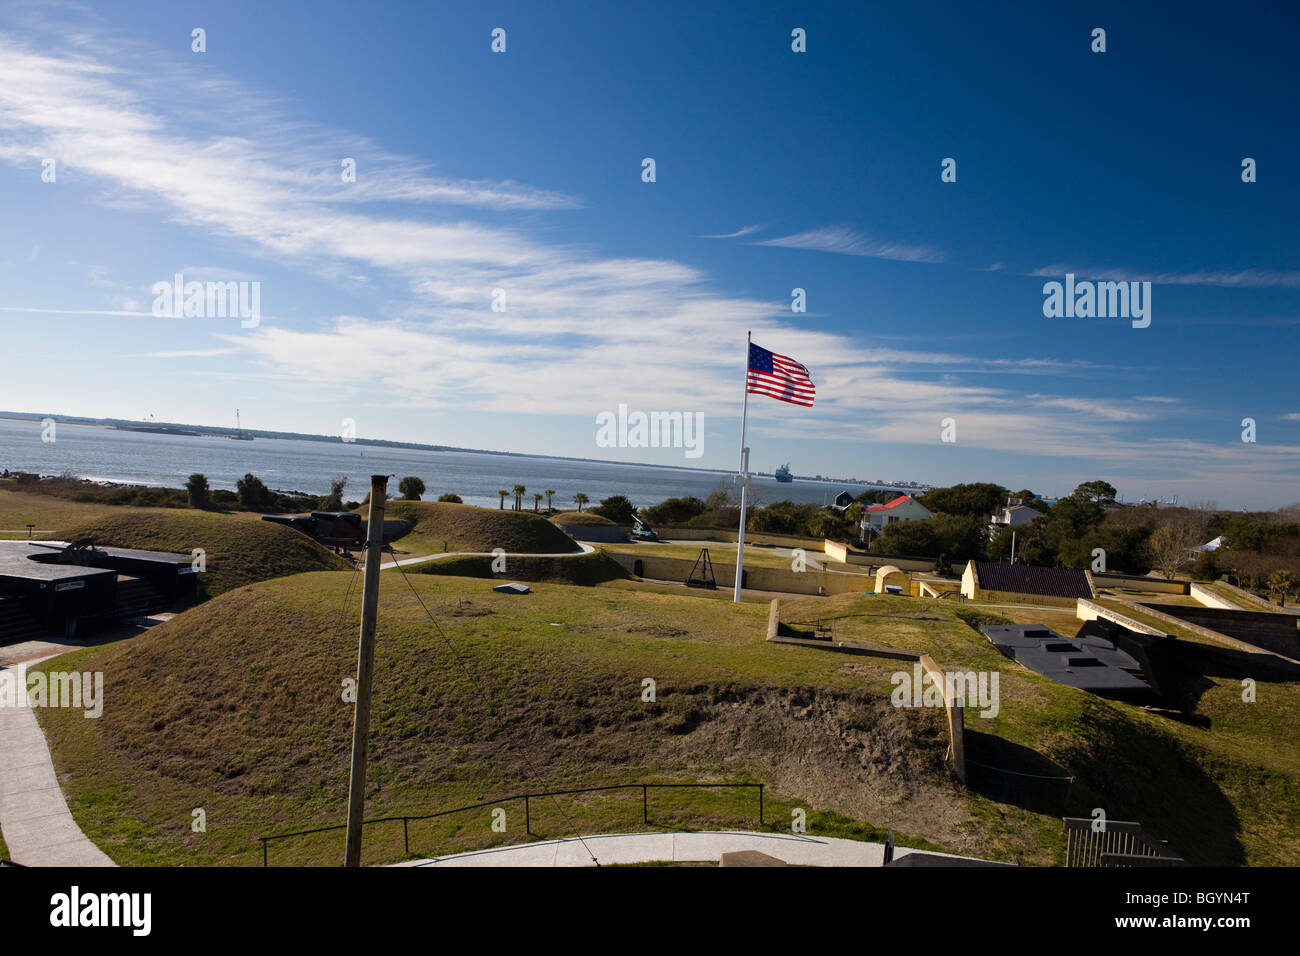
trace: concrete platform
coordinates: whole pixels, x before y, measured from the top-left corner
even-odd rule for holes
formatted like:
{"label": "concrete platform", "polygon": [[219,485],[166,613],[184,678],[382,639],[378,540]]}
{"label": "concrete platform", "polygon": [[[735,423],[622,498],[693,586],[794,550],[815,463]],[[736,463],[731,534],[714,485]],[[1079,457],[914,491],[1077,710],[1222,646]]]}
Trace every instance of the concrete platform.
{"label": "concrete platform", "polygon": [[[884,844],[810,835],[765,833],[749,831],[716,831],[712,832],[609,834],[557,840],[484,850],[395,864],[402,867],[558,867],[593,866],[592,852],[601,865],[652,862],[719,862],[723,853],[756,851],[791,865],[843,867],[882,867],[884,859]],[[895,861],[913,851],[898,846],[895,851]]]}

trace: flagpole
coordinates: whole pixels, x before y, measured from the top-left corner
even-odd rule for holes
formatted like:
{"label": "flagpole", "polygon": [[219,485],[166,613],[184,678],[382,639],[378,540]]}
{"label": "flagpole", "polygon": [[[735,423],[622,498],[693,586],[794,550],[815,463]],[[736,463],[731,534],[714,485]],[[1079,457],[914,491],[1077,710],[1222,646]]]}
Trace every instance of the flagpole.
{"label": "flagpole", "polygon": [[747,422],[749,355],[752,332],[747,332],[746,363],[746,383],[742,416],[742,430],[740,446],[740,461],[741,495],[737,555],[734,586],[733,602],[740,603],[743,576],[744,542],[747,500],[747,478],[748,450],[745,445]]}

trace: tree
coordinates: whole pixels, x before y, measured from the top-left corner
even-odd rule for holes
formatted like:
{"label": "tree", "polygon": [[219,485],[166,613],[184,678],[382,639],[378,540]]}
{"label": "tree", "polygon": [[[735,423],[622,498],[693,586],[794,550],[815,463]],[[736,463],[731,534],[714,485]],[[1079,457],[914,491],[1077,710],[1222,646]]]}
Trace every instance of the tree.
{"label": "tree", "polygon": [[452,493],[444,493],[438,497],[438,502],[455,503],[464,503],[459,495]]}
{"label": "tree", "polygon": [[693,496],[688,496],[677,498],[669,498],[659,504],[645,509],[646,519],[655,524],[674,525],[684,524],[704,512],[705,506],[703,500]]}
{"label": "tree", "polygon": [[1280,594],[1282,603],[1284,606],[1287,594],[1295,588],[1295,581],[1291,572],[1286,569],[1279,569],[1271,573],[1268,579],[1268,584],[1270,591]]}
{"label": "tree", "polygon": [[1079,484],[1069,497],[1080,501],[1099,502],[1114,501],[1117,491],[1114,486],[1103,480],[1094,480]]}
{"label": "tree", "polygon": [[420,500],[421,495],[425,493],[426,487],[424,483],[419,477],[413,476],[408,476],[401,479],[399,483],[399,487],[403,500]]}
{"label": "tree", "polygon": [[1156,529],[1151,535],[1148,546],[1153,564],[1169,580],[1173,580],[1178,570],[1188,559],[1189,552],[1200,540],[1198,529],[1189,522],[1181,521],[1166,524]]}
{"label": "tree", "polygon": [[976,516],[987,523],[989,517],[1005,504],[1009,492],[1003,486],[989,483],[957,484],[947,488],[936,488],[924,494],[919,500],[927,508],[934,512],[947,514]]}
{"label": "tree", "polygon": [[835,540],[843,536],[844,526],[843,522],[839,516],[833,512],[826,510],[819,510],[808,522],[809,531],[815,537]]}
{"label": "tree", "polygon": [[573,498],[578,507],[577,511],[581,514],[583,505],[588,503],[590,499],[586,494],[581,492],[575,494]]}
{"label": "tree", "polygon": [[539,504],[543,497],[543,494],[534,492],[532,496],[534,500],[534,511],[537,512],[539,507]]}
{"label": "tree", "polygon": [[237,492],[241,506],[248,511],[262,511],[268,505],[270,496],[269,490],[262,481],[251,473],[246,473],[237,483]]}
{"label": "tree", "polygon": [[547,502],[547,508],[548,512],[552,510],[552,496],[558,493],[553,489],[548,489],[544,492]]}
{"label": "tree", "polygon": [[851,527],[858,529],[857,535],[860,540],[862,536],[861,525],[861,520],[865,512],[865,507],[860,501],[856,501],[847,507],[844,512],[844,517]]}
{"label": "tree", "polygon": [[521,510],[522,502],[522,497],[526,491],[526,487],[522,484],[516,484],[513,486],[513,490],[515,501],[515,511]]}
{"label": "tree", "polygon": [[199,472],[190,476],[186,484],[189,506],[195,508],[207,508],[210,503],[210,487],[207,477]]}
{"label": "tree", "polygon": [[504,489],[501,489],[497,492],[500,497],[500,509],[503,510],[504,508],[504,502],[505,498],[510,492]]}
{"label": "tree", "polygon": [[616,495],[602,500],[599,506],[592,509],[593,513],[598,514],[617,524],[628,525],[632,524],[634,519],[634,507],[628,498],[622,495]]}
{"label": "tree", "polygon": [[321,506],[322,510],[338,512],[344,510],[343,493],[348,481],[347,476],[340,476],[331,482],[331,488],[329,496],[325,499]]}

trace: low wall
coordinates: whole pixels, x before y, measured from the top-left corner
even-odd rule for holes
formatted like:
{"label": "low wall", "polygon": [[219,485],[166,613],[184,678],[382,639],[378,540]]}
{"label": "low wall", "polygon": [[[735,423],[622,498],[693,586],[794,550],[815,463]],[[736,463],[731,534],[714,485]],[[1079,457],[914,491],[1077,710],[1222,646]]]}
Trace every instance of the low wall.
{"label": "low wall", "polygon": [[1072,608],[1076,606],[1076,598],[1041,595],[1026,594],[1018,592],[1010,592],[996,591],[977,587],[973,600],[981,602],[1004,604],[1014,604],[1057,607]]}
{"label": "low wall", "polygon": [[1300,633],[1297,629],[1297,617],[1267,612],[1178,605],[1139,604],[1143,609],[1165,614],[1187,624],[1207,629],[1254,646],[1290,657],[1300,656]]}
{"label": "low wall", "polygon": [[[738,536],[738,528],[726,528],[694,526],[653,525],[656,531],[662,539],[685,540],[709,540],[736,543]],[[796,535],[789,535],[771,532],[759,532],[747,528],[745,536],[747,544],[754,543],[818,551],[822,549],[823,539]]]}
{"label": "low wall", "polygon": [[[875,580],[872,576],[835,572],[810,570],[799,572],[786,568],[747,566],[745,570],[744,588],[812,595],[869,592],[874,590]],[[695,565],[695,559],[619,553],[612,552],[608,555],[634,575],[661,580],[685,581]],[[718,588],[733,588],[735,579],[735,565],[712,561],[714,574]]]}
{"label": "low wall", "polygon": [[1237,605],[1201,584],[1193,583],[1189,587],[1189,594],[1205,607],[1234,610],[1240,609]]}
{"label": "low wall", "polygon": [[911,556],[889,555],[880,553],[856,551],[841,543],[825,539],[822,544],[822,549],[828,558],[847,564],[875,568],[887,565],[892,565],[904,571],[932,571],[936,563],[935,559]]}
{"label": "low wall", "polygon": [[964,706],[947,695],[948,683],[944,673],[929,655],[921,654],[920,663],[939,687],[944,688],[945,707],[950,737],[950,743],[955,772],[960,782],[964,784],[968,781],[964,753]]}
{"label": "low wall", "polygon": [[614,525],[579,525],[557,524],[559,528],[575,540],[602,543],[614,543],[626,541],[630,530]]}
{"label": "low wall", "polygon": [[1093,602],[1085,599],[1077,599],[1076,614],[1077,619],[1085,621],[1094,620],[1099,618],[1111,621],[1136,632],[1156,636],[1167,636],[1165,632]]}
{"label": "low wall", "polygon": [[1096,587],[1115,587],[1163,593],[1188,594],[1188,581],[1170,581],[1162,577],[1133,575],[1114,573],[1102,573],[1090,572]]}

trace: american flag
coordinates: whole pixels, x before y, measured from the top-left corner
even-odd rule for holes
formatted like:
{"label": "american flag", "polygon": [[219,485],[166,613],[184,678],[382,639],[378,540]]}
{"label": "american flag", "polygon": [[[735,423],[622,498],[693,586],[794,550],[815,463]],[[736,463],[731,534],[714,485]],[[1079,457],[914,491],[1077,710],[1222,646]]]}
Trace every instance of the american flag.
{"label": "american flag", "polygon": [[747,382],[747,393],[766,395],[793,404],[810,407],[814,404],[815,388],[808,369],[803,365],[786,356],[774,353],[750,342],[749,347]]}

